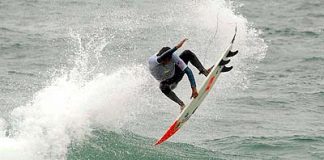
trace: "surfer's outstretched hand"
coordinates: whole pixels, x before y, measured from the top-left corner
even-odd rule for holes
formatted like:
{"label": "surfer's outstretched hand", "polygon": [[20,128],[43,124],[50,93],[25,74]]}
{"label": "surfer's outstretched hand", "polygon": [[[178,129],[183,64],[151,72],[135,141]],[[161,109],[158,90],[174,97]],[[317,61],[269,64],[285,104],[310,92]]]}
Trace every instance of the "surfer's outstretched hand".
{"label": "surfer's outstretched hand", "polygon": [[193,88],[192,89],[192,93],[191,98],[196,98],[198,95],[197,89],[195,87]]}
{"label": "surfer's outstretched hand", "polygon": [[183,43],[189,39],[185,38],[179,42],[176,46],[177,49],[181,47],[183,46],[181,45],[185,44]]}

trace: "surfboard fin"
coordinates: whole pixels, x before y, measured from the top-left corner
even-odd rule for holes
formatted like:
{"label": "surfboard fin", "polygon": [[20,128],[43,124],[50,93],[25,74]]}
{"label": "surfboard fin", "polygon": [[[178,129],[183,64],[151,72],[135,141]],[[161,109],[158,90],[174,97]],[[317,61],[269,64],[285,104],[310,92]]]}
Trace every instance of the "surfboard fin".
{"label": "surfboard fin", "polygon": [[228,72],[233,69],[233,66],[228,67],[224,66],[221,71],[222,72]]}
{"label": "surfboard fin", "polygon": [[226,57],[231,57],[235,56],[238,52],[238,50],[237,50],[233,52],[231,51],[230,50]]}
{"label": "surfboard fin", "polygon": [[226,60],[224,60],[222,59],[219,64],[221,66],[223,66],[229,63],[230,61],[230,59]]}

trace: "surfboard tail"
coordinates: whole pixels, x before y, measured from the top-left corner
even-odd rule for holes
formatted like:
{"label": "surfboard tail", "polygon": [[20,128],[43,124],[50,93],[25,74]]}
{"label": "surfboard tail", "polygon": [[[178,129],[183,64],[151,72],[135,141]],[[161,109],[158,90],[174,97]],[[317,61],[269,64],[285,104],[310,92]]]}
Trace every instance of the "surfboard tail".
{"label": "surfboard tail", "polygon": [[232,45],[234,42],[236,37],[237,31],[237,25],[236,23],[235,32],[235,33],[231,41]]}
{"label": "surfboard tail", "polygon": [[179,130],[180,121],[179,123],[179,121],[175,121],[169,128],[161,138],[154,144],[155,146],[160,144],[167,140],[168,139]]}

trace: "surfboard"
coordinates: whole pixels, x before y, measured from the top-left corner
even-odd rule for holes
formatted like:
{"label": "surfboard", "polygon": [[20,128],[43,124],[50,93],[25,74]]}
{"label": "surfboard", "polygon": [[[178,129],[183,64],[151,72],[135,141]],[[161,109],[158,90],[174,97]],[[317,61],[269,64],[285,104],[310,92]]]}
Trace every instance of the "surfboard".
{"label": "surfboard", "polygon": [[156,141],[155,145],[158,145],[162,143],[168,139],[178,131],[190,117],[194,114],[196,110],[203,101],[215,83],[218,77],[222,72],[226,72],[230,71],[233,67],[233,66],[228,67],[225,65],[231,62],[229,58],[234,56],[238,53],[236,52],[231,52],[232,47],[237,33],[237,27],[235,27],[235,33],[233,37],[231,42],[223,53],[220,59],[217,60],[209,74],[198,91],[198,96],[192,100],[191,101],[188,106],[186,106],[180,114],[172,124],[161,138],[157,141]]}

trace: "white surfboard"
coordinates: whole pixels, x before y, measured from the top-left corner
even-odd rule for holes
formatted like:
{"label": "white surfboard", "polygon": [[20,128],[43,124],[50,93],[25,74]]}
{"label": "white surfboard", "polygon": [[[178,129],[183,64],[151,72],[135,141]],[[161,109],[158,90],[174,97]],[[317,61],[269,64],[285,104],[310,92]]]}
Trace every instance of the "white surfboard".
{"label": "white surfboard", "polygon": [[155,145],[159,145],[165,141],[177,132],[196,110],[208,94],[211,89],[212,88],[221,72],[225,72],[229,71],[234,67],[226,67],[225,65],[230,61],[229,57],[233,57],[236,53],[230,52],[236,36],[237,30],[237,26],[235,29],[235,33],[232,40],[230,44],[224,52],[219,60],[217,60],[214,66],[198,91],[198,96],[191,101],[188,106],[186,106],[174,122],[165,133],[155,144]]}

